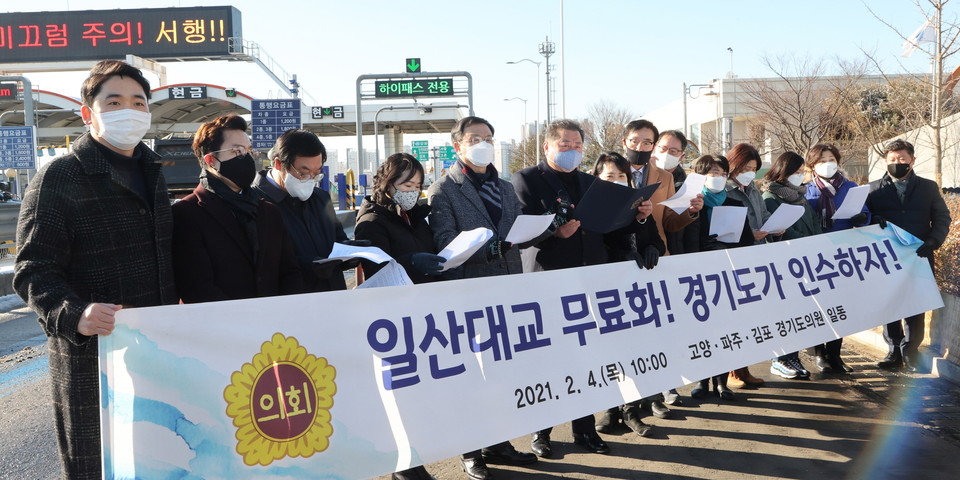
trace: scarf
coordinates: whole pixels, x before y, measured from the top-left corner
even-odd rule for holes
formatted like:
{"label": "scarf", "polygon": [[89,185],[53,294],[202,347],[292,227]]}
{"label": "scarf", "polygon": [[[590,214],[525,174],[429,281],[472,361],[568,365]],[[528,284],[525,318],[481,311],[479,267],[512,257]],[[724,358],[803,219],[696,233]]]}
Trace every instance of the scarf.
{"label": "scarf", "polygon": [[767,191],[780,198],[785,202],[794,205],[804,205],[806,201],[804,194],[806,190],[806,186],[797,186],[789,185],[777,182],[771,182],[767,187]]}
{"label": "scarf", "polygon": [[252,193],[252,189],[248,188],[235,192],[216,176],[208,175],[207,169],[201,169],[200,182],[204,188],[224,200],[230,208],[246,235],[252,248],[254,258],[256,258],[259,247],[256,224],[256,214],[259,203],[258,197]]}
{"label": "scarf", "polygon": [[820,191],[821,195],[820,202],[821,217],[823,222],[823,226],[825,230],[831,228],[833,223],[832,217],[836,210],[834,198],[837,192],[846,179],[838,173],[831,179],[826,182],[818,175],[814,175],[814,180],[816,185]]}
{"label": "scarf", "polygon": [[713,207],[720,206],[723,204],[727,196],[726,190],[723,190],[717,193],[712,192],[706,188],[703,188],[702,192],[704,196],[704,209],[708,223],[710,220]]}
{"label": "scarf", "polygon": [[499,225],[502,214],[502,200],[499,185],[499,178],[496,169],[491,165],[488,166],[485,173],[479,174],[474,171],[458,160],[457,165],[475,187],[489,215],[493,225]]}

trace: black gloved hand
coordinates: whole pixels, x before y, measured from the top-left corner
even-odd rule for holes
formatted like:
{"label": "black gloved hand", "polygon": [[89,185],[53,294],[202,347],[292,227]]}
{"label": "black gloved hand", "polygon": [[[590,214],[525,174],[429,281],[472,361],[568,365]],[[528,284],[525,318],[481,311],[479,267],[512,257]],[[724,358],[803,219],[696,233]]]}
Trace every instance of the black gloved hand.
{"label": "black gloved hand", "polygon": [[428,275],[439,275],[443,265],[447,259],[441,256],[423,252],[411,254],[410,261],[414,269]]}
{"label": "black gloved hand", "polygon": [[338,242],[344,244],[342,245],[361,247],[367,247],[372,246],[372,242],[369,240],[348,240],[341,242]]}
{"label": "black gloved hand", "polygon": [[631,250],[625,252],[623,257],[627,260],[633,260],[637,265],[641,269],[645,268],[645,260],[643,256],[636,250],[631,249]]}
{"label": "black gloved hand", "polygon": [[876,223],[880,225],[881,229],[885,229],[887,226],[887,222],[882,216],[878,215],[874,215],[873,217],[876,222]]}
{"label": "black gloved hand", "polygon": [[862,226],[866,224],[867,220],[867,215],[864,211],[853,216],[849,220],[853,226]]}
{"label": "black gloved hand", "polygon": [[328,279],[338,274],[341,275],[343,262],[341,260],[319,259],[311,263],[312,270],[318,279]]}
{"label": "black gloved hand", "polygon": [[653,245],[649,245],[644,248],[644,250],[642,254],[644,262],[643,266],[647,269],[653,269],[658,263],[659,257],[660,255],[658,250]]}
{"label": "black gloved hand", "polygon": [[932,256],[934,251],[939,247],[936,241],[929,239],[924,241],[922,245],[915,251],[919,257],[928,258]]}
{"label": "black gloved hand", "polygon": [[486,253],[486,257],[488,261],[503,258],[507,251],[513,247],[511,243],[501,241],[496,239],[493,239],[489,241],[485,247]]}
{"label": "black gloved hand", "polygon": [[702,239],[701,245],[701,251],[710,251],[719,250],[720,246],[717,239],[718,235],[717,234],[713,234]]}

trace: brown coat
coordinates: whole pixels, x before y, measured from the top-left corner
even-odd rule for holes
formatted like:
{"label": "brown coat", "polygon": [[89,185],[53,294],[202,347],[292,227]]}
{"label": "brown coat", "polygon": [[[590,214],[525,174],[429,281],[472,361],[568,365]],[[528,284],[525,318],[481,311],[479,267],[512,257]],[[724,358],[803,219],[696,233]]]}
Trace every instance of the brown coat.
{"label": "brown coat", "polygon": [[[661,240],[667,245],[665,232],[677,232],[693,222],[699,214],[690,214],[688,210],[679,215],[675,211],[658,204],[676,194],[673,175],[669,172],[658,167],[651,162],[645,168],[650,170],[645,173],[646,179],[645,186],[661,182],[659,186],[650,199],[653,204],[653,216],[656,221]],[[671,252],[667,251],[667,256]]]}
{"label": "brown coat", "polygon": [[174,264],[178,295],[184,303],[195,303],[303,293],[303,279],[292,244],[276,206],[260,198],[256,218],[259,247],[255,258],[250,243],[226,201],[198,185],[195,191],[173,206],[174,229],[173,240]]}

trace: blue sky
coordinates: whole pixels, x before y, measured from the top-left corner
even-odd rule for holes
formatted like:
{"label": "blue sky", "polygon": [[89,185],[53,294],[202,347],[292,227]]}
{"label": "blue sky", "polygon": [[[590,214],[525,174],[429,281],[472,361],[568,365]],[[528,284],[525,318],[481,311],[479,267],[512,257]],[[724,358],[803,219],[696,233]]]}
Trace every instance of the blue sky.
{"label": "blue sky", "polygon": [[[728,1],[565,0],[564,4],[564,45],[561,41],[560,0],[489,0],[481,3],[422,0],[417,2],[290,0],[216,2],[187,0],[148,1],[134,0],[35,0],[31,2],[5,2],[1,9],[16,5],[17,11],[53,11],[93,9],[233,5],[242,12],[244,38],[257,42],[290,73],[296,73],[303,87],[322,105],[353,104],[356,77],[361,74],[402,72],[406,57],[421,57],[425,71],[467,70],[474,76],[476,114],[492,120],[502,141],[515,136],[523,119],[523,103],[503,101],[504,97],[526,97],[529,120],[536,119],[536,81],[543,83],[532,64],[506,65],[507,61],[528,58],[541,61],[537,48],[547,35],[558,44],[550,63],[558,63],[563,49],[566,105],[558,105],[557,113],[582,119],[590,105],[605,100],[628,109],[637,116],[679,98],[683,83],[706,83],[729,72],[731,60],[727,47],[733,48],[733,69],[738,77],[759,77],[771,75],[759,60],[764,54],[853,59],[862,58],[861,48],[876,53],[889,71],[929,71],[929,63],[920,52],[907,59],[900,59],[902,39],[870,14],[863,2],[842,0],[791,2],[763,0]],[[255,97],[277,96],[279,87],[251,63],[168,64],[169,83],[201,82],[234,87]],[[870,1],[871,8],[907,35],[924,22],[918,7],[909,1]],[[83,73],[30,75],[37,87],[76,96]],[[542,92],[541,109],[545,112],[546,97]],[[445,141],[439,134],[430,140]]]}

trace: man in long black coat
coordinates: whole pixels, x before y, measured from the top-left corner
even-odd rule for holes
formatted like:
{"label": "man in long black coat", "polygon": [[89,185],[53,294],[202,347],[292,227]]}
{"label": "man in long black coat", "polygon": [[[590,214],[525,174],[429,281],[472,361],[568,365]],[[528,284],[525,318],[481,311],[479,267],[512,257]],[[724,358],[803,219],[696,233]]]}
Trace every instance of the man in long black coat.
{"label": "man in long black coat", "polygon": [[[917,249],[917,255],[928,258],[933,268],[933,252],[941,246],[947,236],[951,220],[949,211],[936,183],[930,180],[917,176],[913,169],[915,160],[913,144],[900,139],[889,142],[885,147],[885,158],[887,166],[887,174],[870,184],[870,191],[866,204],[875,221],[881,221],[878,217],[893,223],[919,238],[924,243]],[[888,369],[899,368],[904,362],[908,371],[915,372],[925,370],[919,359],[918,348],[924,337],[924,312],[903,319],[905,330],[900,320],[885,325],[883,332],[889,351],[885,359],[878,363],[879,368]]]}
{"label": "man in long black coat", "polygon": [[149,84],[138,70],[120,61],[106,61],[96,64],[82,88],[82,118],[91,131],[75,141],[72,152],[54,160],[38,173],[27,189],[21,209],[17,233],[18,249],[13,282],[18,295],[36,312],[47,336],[54,405],[63,479],[101,479],[98,335],[109,335],[114,327],[114,313],[121,308],[165,305],[176,301],[171,259],[172,220],[166,185],[160,169],[159,156],[140,142],[150,125],[148,106]]}

